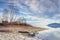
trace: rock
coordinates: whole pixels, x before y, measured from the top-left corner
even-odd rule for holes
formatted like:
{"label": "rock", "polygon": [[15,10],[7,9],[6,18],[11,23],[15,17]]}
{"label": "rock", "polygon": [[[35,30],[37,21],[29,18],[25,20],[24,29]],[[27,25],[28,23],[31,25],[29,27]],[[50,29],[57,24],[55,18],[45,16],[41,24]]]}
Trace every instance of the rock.
{"label": "rock", "polygon": [[0,40],[39,40],[39,39],[32,37],[26,37],[22,35],[19,33],[4,33],[0,32]]}

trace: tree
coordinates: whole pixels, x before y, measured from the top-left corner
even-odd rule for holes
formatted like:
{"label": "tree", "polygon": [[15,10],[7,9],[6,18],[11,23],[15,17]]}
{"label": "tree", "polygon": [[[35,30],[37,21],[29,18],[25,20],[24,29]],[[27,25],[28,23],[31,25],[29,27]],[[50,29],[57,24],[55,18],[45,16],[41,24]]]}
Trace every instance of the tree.
{"label": "tree", "polygon": [[[4,9],[3,20],[11,22],[18,21],[20,23],[25,23],[26,19],[25,21],[24,17],[20,17],[20,16],[16,11],[16,6],[13,4],[14,5],[10,4]],[[18,9],[17,8],[17,10],[18,10]]]}

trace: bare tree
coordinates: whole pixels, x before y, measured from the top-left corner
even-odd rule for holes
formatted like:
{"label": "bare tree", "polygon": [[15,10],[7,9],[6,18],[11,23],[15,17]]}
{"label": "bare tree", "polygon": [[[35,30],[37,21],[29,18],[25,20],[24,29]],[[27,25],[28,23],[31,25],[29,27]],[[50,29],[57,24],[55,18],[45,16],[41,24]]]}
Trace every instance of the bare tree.
{"label": "bare tree", "polygon": [[25,21],[24,17],[19,17],[21,16],[17,13],[16,12],[16,8],[15,4],[11,5],[13,4],[9,4],[4,10],[3,19],[4,21],[15,22],[13,21],[18,21],[20,23],[25,23],[26,19]]}

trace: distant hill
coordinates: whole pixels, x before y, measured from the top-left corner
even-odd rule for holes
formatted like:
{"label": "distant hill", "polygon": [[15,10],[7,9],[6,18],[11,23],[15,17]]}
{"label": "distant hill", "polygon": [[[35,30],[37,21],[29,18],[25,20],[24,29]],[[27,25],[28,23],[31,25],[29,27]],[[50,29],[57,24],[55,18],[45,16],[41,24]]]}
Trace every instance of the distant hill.
{"label": "distant hill", "polygon": [[50,27],[57,28],[60,28],[60,23],[52,23],[47,25]]}

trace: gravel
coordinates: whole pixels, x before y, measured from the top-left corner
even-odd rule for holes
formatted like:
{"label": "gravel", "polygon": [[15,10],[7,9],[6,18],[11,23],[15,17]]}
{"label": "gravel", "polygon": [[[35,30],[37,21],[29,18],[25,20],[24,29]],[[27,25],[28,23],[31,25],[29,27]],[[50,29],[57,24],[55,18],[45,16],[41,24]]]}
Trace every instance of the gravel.
{"label": "gravel", "polygon": [[42,39],[38,39],[33,37],[28,37],[24,36],[20,33],[10,33],[0,32],[0,40],[40,40]]}

